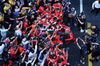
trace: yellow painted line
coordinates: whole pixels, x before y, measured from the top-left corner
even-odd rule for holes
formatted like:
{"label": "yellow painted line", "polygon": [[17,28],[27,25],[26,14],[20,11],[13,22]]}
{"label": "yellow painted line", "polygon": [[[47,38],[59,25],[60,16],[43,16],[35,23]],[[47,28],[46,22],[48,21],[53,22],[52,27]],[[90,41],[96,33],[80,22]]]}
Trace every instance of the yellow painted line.
{"label": "yellow painted line", "polygon": [[[88,56],[88,66],[92,66],[92,62],[89,60],[92,59],[92,57],[90,53]],[[87,23],[87,28],[89,28],[91,25],[91,23]],[[91,31],[88,29],[88,34],[92,35],[91,34]]]}

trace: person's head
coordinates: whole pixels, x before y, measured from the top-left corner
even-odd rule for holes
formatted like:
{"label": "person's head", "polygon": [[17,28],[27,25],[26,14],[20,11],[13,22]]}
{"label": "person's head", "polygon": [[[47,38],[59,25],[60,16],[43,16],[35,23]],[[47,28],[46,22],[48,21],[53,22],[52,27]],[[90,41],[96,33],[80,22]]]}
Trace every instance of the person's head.
{"label": "person's head", "polygon": [[63,44],[61,45],[59,45],[59,49],[63,49]]}
{"label": "person's head", "polygon": [[18,24],[16,27],[16,30],[20,29],[19,28]]}
{"label": "person's head", "polygon": [[21,43],[20,42],[20,46],[23,47],[23,44]]}
{"label": "person's head", "polygon": [[9,7],[9,4],[7,3],[4,4],[6,5],[4,6]]}
{"label": "person's head", "polygon": [[17,19],[16,21],[17,25],[19,22]]}
{"label": "person's head", "polygon": [[52,17],[54,15],[54,11],[52,11],[51,13]]}
{"label": "person's head", "polygon": [[52,18],[55,20],[53,21],[57,21],[57,17]]}
{"label": "person's head", "polygon": [[63,55],[63,52],[61,51],[59,51],[59,55]]}
{"label": "person's head", "polygon": [[69,5],[69,1],[66,1],[66,4]]}
{"label": "person's head", "polygon": [[24,20],[27,22],[28,22],[28,19]]}
{"label": "person's head", "polygon": [[12,13],[11,12],[10,8],[8,11],[8,14]]}
{"label": "person's head", "polygon": [[49,17],[47,13],[46,17],[48,20]]}
{"label": "person's head", "polygon": [[34,49],[32,48],[31,47],[30,52],[34,53]]}
{"label": "person's head", "polygon": [[16,46],[12,46],[12,48],[15,52],[17,48],[16,47]]}
{"label": "person's head", "polygon": [[34,18],[34,16],[33,14],[31,18]]}
{"label": "person's head", "polygon": [[22,11],[25,11],[25,8],[23,6]]}
{"label": "person's head", "polygon": [[67,35],[70,31],[70,27],[66,27],[65,32]]}
{"label": "person's head", "polygon": [[54,7],[52,5],[51,10],[54,11],[55,11]]}
{"label": "person's head", "polygon": [[60,12],[60,8],[57,8],[57,12]]}
{"label": "person's head", "polygon": [[40,65],[39,61],[36,65],[36,66],[40,66]]}
{"label": "person's head", "polygon": [[95,49],[98,49],[99,47],[99,45],[95,45]]}
{"label": "person's head", "polygon": [[8,38],[4,41],[7,43],[10,41]]}
{"label": "person's head", "polygon": [[41,46],[39,46],[39,51],[43,50],[43,47]]}
{"label": "person's head", "polygon": [[83,15],[82,14],[81,19],[85,19],[86,17],[87,16]]}
{"label": "person's head", "polygon": [[57,5],[60,6],[60,3],[58,1]]}
{"label": "person's head", "polygon": [[42,22],[45,22],[46,21],[44,17],[42,20]]}
{"label": "person's head", "polygon": [[3,30],[5,28],[3,24],[2,27]]}
{"label": "person's head", "polygon": [[75,10],[74,6],[73,8],[72,6],[71,11],[74,12]]}
{"label": "person's head", "polygon": [[94,25],[93,24],[92,29],[96,29],[96,26]]}
{"label": "person's head", "polygon": [[50,10],[47,8],[44,9],[48,12]]}
{"label": "person's head", "polygon": [[57,63],[61,63],[62,61],[63,60],[59,58],[57,61]]}
{"label": "person's head", "polygon": [[15,9],[18,9],[18,6],[15,6]]}
{"label": "person's head", "polygon": [[61,22],[61,19],[58,19],[57,22]]}
{"label": "person's head", "polygon": [[55,63],[51,62],[50,61],[49,66],[54,66],[54,64]]}
{"label": "person's head", "polygon": [[29,62],[27,66],[31,66],[31,62],[30,64]]}

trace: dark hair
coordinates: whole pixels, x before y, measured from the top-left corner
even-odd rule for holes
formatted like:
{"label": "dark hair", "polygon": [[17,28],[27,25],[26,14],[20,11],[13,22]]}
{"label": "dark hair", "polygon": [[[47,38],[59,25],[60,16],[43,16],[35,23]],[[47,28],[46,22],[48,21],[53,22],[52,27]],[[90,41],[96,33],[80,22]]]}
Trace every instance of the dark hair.
{"label": "dark hair", "polygon": [[58,19],[57,22],[61,22],[61,19]]}
{"label": "dark hair", "polygon": [[55,38],[53,36],[52,41],[55,41]]}
{"label": "dark hair", "polygon": [[63,55],[63,52],[61,51],[60,50],[59,55]]}
{"label": "dark hair", "polygon": [[52,11],[51,14],[54,14],[54,11]]}
{"label": "dark hair", "polygon": [[61,63],[62,61],[63,60],[59,58],[57,61],[57,63]]}
{"label": "dark hair", "polygon": [[55,63],[51,62],[50,61],[49,66],[53,66],[53,64]]}
{"label": "dark hair", "polygon": [[58,17],[54,17],[54,20],[58,19],[56,18]]}
{"label": "dark hair", "polygon": [[63,45],[59,45],[59,49],[62,49],[63,47]]}
{"label": "dark hair", "polygon": [[53,58],[53,55],[49,54],[49,57],[52,58]]}
{"label": "dark hair", "polygon": [[31,62],[30,64],[29,62],[27,66],[31,66]]}

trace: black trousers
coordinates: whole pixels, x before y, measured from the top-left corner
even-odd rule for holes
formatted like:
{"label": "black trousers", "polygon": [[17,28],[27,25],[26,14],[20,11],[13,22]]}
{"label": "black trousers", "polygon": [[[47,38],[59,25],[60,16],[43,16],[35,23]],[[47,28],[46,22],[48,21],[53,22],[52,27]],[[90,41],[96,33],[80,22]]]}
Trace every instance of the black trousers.
{"label": "black trousers", "polygon": [[96,15],[97,13],[98,15],[100,8],[94,8],[94,11],[93,9],[90,11],[91,13],[95,11],[96,11]]}
{"label": "black trousers", "polygon": [[75,18],[74,17],[70,18],[68,16],[68,23],[71,23],[71,21],[73,26],[74,24]]}

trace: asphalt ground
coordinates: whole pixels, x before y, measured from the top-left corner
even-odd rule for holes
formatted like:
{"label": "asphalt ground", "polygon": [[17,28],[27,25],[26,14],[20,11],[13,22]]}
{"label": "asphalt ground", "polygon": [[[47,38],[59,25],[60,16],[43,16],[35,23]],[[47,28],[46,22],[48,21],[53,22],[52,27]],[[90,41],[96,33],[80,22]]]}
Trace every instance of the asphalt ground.
{"label": "asphalt ground", "polygon": [[[87,23],[91,23],[91,25],[98,25],[96,26],[100,27],[100,14],[99,12],[99,17],[97,18],[95,14],[95,12],[91,14],[89,14],[89,10],[90,11],[92,7],[92,2],[93,4],[94,0],[83,0],[83,9],[84,13],[86,16],[86,26],[87,28]],[[70,64],[70,66],[75,66],[77,61],[78,64],[80,64],[80,66],[89,66],[88,59],[88,55],[86,55],[85,64],[86,65],[84,65],[79,62],[80,58],[80,53],[78,47],[77,48],[76,44],[74,44],[71,42],[70,41],[69,45],[65,45],[68,46],[69,46],[70,50],[69,51],[69,56],[68,61]],[[72,30],[76,38],[79,37],[81,37],[83,39],[85,38],[83,37],[82,36],[85,34],[83,33],[78,32],[78,31],[77,27],[71,26],[71,30]],[[71,0],[72,5],[76,8],[77,12],[78,15],[80,12],[80,0]],[[100,66],[100,61],[98,62],[96,62],[92,63],[92,66]],[[99,42],[100,37],[99,35],[97,43],[98,42],[100,45],[100,40]],[[79,44],[83,44],[80,42],[79,40]],[[66,22],[66,20],[63,21]]]}

